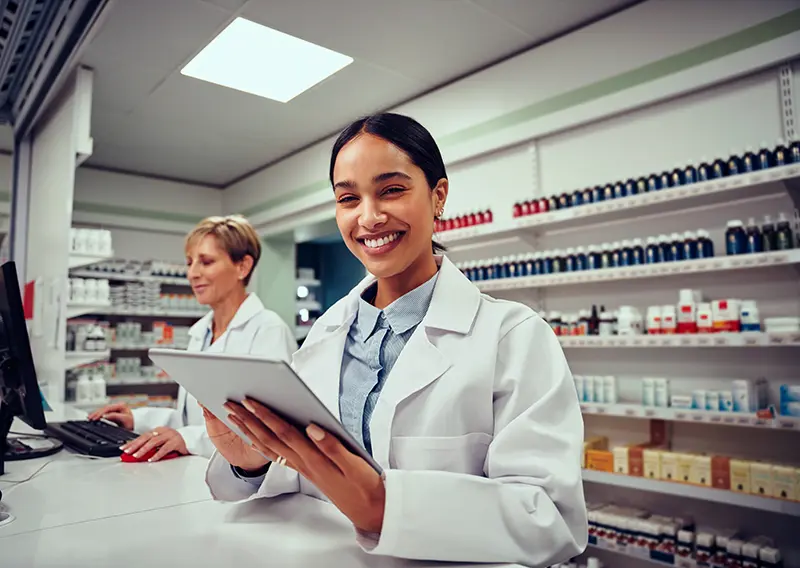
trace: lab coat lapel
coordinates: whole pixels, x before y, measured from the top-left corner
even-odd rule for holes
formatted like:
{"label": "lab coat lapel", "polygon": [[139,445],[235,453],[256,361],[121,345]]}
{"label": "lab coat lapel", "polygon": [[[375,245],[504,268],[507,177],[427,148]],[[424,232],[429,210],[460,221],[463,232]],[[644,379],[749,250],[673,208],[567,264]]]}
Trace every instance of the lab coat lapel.
{"label": "lab coat lapel", "polygon": [[340,419],[338,400],[342,358],[349,329],[349,325],[342,325],[322,339],[307,348],[300,350],[293,355],[292,367],[314,393],[336,417]]}
{"label": "lab coat lapel", "polygon": [[405,399],[429,385],[446,372],[451,367],[451,361],[429,341],[423,321],[414,332],[404,348],[386,380],[370,422],[370,428],[373,456],[382,467],[388,468],[392,422],[397,406]]}

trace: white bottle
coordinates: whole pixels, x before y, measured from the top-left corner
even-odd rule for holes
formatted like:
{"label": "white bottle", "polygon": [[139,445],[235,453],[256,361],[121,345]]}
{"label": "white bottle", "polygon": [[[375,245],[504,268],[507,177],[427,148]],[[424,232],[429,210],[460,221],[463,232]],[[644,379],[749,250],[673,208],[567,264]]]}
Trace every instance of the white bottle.
{"label": "white bottle", "polygon": [[112,236],[110,230],[100,230],[100,242],[99,253],[104,256],[110,256],[113,254],[112,245]]}
{"label": "white bottle", "polygon": [[91,304],[97,303],[97,280],[92,278],[88,278],[84,280],[84,302]]}
{"label": "white bottle", "polygon": [[86,303],[85,292],[85,286],[84,279],[80,278],[73,278],[71,284],[71,302],[77,304],[81,304]]}
{"label": "white bottle", "polygon": [[84,371],[79,376],[76,386],[76,402],[84,404],[92,401],[93,397],[93,386],[89,377],[88,373]]}
{"label": "white bottle", "polygon": [[104,376],[99,367],[96,367],[92,377],[93,401],[104,401],[106,398],[106,392],[107,384]]}
{"label": "white bottle", "polygon": [[106,279],[99,279],[96,281],[97,289],[96,294],[96,298],[97,302],[101,304],[105,304],[110,302],[110,290],[109,281]]}

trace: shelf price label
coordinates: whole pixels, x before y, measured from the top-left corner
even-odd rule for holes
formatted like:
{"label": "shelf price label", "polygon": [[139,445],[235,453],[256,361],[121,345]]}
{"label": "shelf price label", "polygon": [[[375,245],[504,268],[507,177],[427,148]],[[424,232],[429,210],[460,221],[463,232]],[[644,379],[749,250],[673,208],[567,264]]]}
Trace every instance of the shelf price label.
{"label": "shelf price label", "polygon": [[629,408],[625,410],[625,416],[633,417],[637,416],[637,413],[635,409]]}

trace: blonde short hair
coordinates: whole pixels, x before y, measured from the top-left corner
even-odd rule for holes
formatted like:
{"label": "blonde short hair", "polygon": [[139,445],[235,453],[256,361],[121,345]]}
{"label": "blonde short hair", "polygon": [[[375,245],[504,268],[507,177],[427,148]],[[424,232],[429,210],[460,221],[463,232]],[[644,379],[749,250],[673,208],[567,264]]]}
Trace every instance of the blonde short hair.
{"label": "blonde short hair", "polygon": [[259,260],[261,252],[261,245],[260,240],[254,228],[246,218],[240,215],[229,215],[225,216],[211,216],[201,221],[187,236],[185,240],[185,250],[207,235],[214,236],[222,249],[226,251],[233,262],[237,263],[242,261],[247,256],[253,257],[253,265],[251,270],[244,280],[244,285],[248,285],[253,272]]}

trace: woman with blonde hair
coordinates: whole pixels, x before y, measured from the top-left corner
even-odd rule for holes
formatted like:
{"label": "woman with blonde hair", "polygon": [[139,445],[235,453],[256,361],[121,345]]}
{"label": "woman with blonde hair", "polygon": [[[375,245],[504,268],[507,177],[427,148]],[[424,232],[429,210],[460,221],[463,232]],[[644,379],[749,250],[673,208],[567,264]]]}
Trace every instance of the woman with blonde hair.
{"label": "woman with blonde hair", "polygon": [[[191,327],[188,350],[236,354],[249,354],[289,361],[297,345],[290,328],[277,314],[265,308],[259,298],[246,290],[261,253],[260,239],[252,226],[242,215],[208,217],[201,222],[186,236],[185,247],[189,282],[199,303],[210,307],[211,311]],[[158,461],[171,452],[210,457],[215,449],[206,432],[202,410],[192,396],[180,387],[176,409],[143,407],[132,409],[123,403],[111,404],[92,413],[88,418],[96,420],[104,418],[142,435],[123,446],[122,450],[141,460],[153,452],[148,461]]]}

